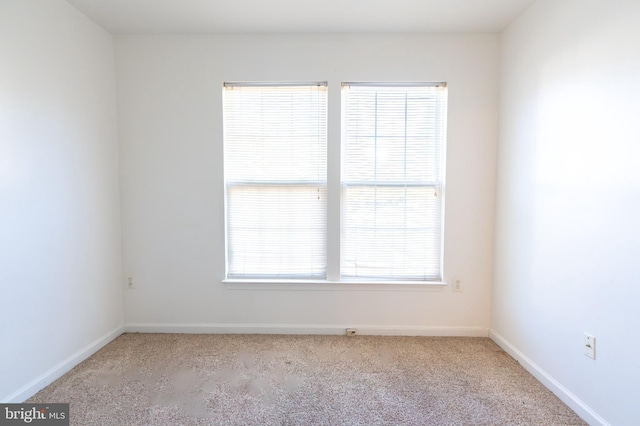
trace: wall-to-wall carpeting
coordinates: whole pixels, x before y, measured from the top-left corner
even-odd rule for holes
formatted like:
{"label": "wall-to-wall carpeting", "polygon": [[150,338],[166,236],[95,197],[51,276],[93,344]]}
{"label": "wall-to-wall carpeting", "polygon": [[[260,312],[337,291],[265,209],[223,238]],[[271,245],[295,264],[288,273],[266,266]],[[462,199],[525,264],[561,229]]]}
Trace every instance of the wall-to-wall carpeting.
{"label": "wall-to-wall carpeting", "polygon": [[427,337],[234,335],[124,334],[32,398],[28,402],[70,402],[71,424],[83,425],[446,425],[584,425],[581,419],[488,338]]}

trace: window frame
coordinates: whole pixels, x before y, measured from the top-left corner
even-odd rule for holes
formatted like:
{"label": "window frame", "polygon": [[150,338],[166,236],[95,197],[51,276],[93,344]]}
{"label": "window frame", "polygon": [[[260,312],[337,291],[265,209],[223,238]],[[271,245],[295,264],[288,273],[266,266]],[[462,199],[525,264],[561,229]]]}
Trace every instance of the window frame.
{"label": "window frame", "polygon": [[[327,184],[326,173],[326,149],[327,139],[326,128],[328,108],[328,82],[317,82],[223,82],[223,127],[224,131],[223,146],[224,203],[225,209],[224,219],[225,225],[225,281],[248,281],[262,280],[266,281],[319,280],[326,280],[326,227],[326,218],[327,214],[326,203]],[[323,172],[324,178],[302,180],[298,179],[230,179],[228,175],[228,160],[231,150],[228,146],[228,134],[227,117],[229,113],[226,108],[228,90],[235,88],[242,90],[265,89],[264,93],[268,93],[269,88],[276,89],[280,87],[286,89],[299,87],[309,92],[313,92],[312,88],[317,88],[318,93],[324,92],[324,119],[324,125],[325,133],[323,133],[325,151],[318,155],[324,157],[325,168]],[[231,258],[230,237],[232,223],[230,216],[231,202],[229,198],[231,190],[246,188],[261,188],[259,187],[275,189],[293,187],[297,188],[308,187],[314,192],[317,188],[319,198],[322,191],[324,207],[321,214],[324,218],[324,256],[325,262],[323,271],[317,274],[291,273],[281,274],[265,273],[233,273],[230,266]]]}
{"label": "window frame", "polygon": [[[400,86],[413,85],[440,85],[447,87],[446,82],[392,83],[387,82],[377,83],[352,83],[336,82],[329,80],[327,84],[327,221],[327,265],[325,278],[300,277],[296,278],[248,277],[229,277],[225,268],[225,278],[221,281],[226,288],[232,290],[298,290],[321,291],[345,290],[384,291],[441,291],[447,284],[444,279],[445,205],[445,189],[447,141],[446,133],[448,109],[446,104],[448,96],[445,94],[443,141],[442,146],[440,194],[441,198],[441,224],[440,279],[430,281],[363,278],[351,278],[341,277],[340,267],[341,259],[340,255],[342,218],[342,185],[341,181],[342,159],[342,84],[360,84],[389,86],[396,84]],[[227,214],[225,199],[225,266],[227,251],[226,219]],[[258,85],[283,83],[266,83],[257,83]],[[224,192],[226,199],[226,188]]]}
{"label": "window frame", "polygon": [[[341,188],[341,212],[340,235],[341,243],[340,280],[346,282],[363,280],[385,282],[393,281],[430,283],[443,281],[444,251],[444,222],[446,162],[447,114],[447,84],[443,82],[343,82],[341,86]],[[343,264],[349,261],[342,252],[347,241],[345,227],[348,226],[345,212],[348,189],[357,187],[373,189],[376,194],[378,189],[397,189],[417,188],[432,189],[438,198],[435,214],[439,220],[437,235],[437,252],[438,258],[434,259],[433,266],[437,265],[437,274],[413,275],[406,273],[398,279],[393,277],[394,272],[387,270],[386,275],[360,276],[347,276],[348,268],[343,268]],[[349,166],[349,143],[359,140],[373,139],[375,146],[381,140],[399,137],[389,134],[378,134],[378,127],[385,127],[377,121],[385,115],[378,112],[378,95],[386,95],[396,96],[405,89],[412,91],[425,90],[424,96],[433,96],[433,106],[435,114],[433,121],[433,134],[434,148],[428,151],[427,157],[433,155],[435,170],[431,179],[412,179],[407,177],[407,140],[417,137],[422,143],[427,143],[429,136],[407,133],[408,122],[408,93],[405,92],[403,109],[394,111],[404,113],[403,135],[399,136],[403,142],[405,152],[403,153],[405,175],[401,181],[396,177],[379,178],[376,170],[372,180],[357,172],[361,179],[345,178],[345,171]],[[370,135],[359,137],[349,133],[348,122],[349,115],[359,111],[348,111],[350,105],[346,99],[351,89],[362,88],[370,94],[375,93],[374,118],[374,132]],[[378,160],[385,156],[378,157],[378,151],[374,148],[373,159],[374,171],[377,167]],[[357,267],[351,266],[351,274]],[[375,225],[378,230],[385,230],[384,226],[379,228]],[[362,130],[362,126],[358,126],[358,131]],[[426,248],[425,255],[429,254]]]}

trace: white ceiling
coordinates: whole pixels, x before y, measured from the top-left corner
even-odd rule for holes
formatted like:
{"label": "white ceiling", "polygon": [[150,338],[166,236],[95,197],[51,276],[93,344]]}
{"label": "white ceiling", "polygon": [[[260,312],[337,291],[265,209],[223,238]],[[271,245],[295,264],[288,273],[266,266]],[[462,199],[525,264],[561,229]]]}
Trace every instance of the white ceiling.
{"label": "white ceiling", "polygon": [[72,5],[112,34],[186,34],[219,33],[420,33],[445,32],[500,32],[536,0],[66,0]]}

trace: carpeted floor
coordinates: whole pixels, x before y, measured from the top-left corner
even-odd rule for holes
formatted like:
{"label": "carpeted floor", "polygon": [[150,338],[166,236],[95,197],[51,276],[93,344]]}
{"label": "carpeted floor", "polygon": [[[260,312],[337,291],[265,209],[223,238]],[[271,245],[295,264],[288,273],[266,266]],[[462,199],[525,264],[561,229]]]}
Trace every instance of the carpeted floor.
{"label": "carpeted floor", "polygon": [[72,425],[355,425],[586,425],[580,418],[488,338],[473,338],[337,336],[124,334],[29,400],[35,403],[70,402]]}

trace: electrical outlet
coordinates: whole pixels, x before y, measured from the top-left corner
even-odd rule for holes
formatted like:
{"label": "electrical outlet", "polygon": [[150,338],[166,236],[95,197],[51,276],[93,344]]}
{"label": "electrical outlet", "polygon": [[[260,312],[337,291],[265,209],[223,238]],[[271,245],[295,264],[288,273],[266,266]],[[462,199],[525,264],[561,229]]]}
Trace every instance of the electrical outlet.
{"label": "electrical outlet", "polygon": [[135,285],[133,277],[129,276],[127,279],[127,285],[128,289],[134,289],[135,287]]}
{"label": "electrical outlet", "polygon": [[463,281],[462,276],[457,275],[452,277],[452,291],[455,292],[462,292],[463,290]]}
{"label": "electrical outlet", "polygon": [[584,333],[584,355],[595,360],[596,356],[596,338],[590,334]]}
{"label": "electrical outlet", "polygon": [[355,336],[356,334],[356,329],[351,328],[347,328],[346,331],[346,336]]}

